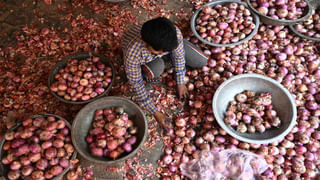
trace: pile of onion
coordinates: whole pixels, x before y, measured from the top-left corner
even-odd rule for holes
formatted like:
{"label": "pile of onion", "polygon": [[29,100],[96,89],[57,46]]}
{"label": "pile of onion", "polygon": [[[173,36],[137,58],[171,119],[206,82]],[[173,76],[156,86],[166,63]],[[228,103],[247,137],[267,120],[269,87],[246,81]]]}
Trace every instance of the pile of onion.
{"label": "pile of onion", "polygon": [[20,179],[34,179],[41,180],[53,178],[61,174],[63,170],[69,167],[74,150],[71,140],[69,128],[66,126],[66,122],[62,119],[52,116],[43,117],[29,118],[23,120],[21,125],[15,131],[10,131],[5,134],[5,142],[3,148],[5,154],[2,158],[2,163],[9,166],[8,178],[11,180]]}
{"label": "pile of onion", "polygon": [[277,19],[281,19],[292,20],[297,19],[303,16],[304,15],[307,8],[307,2],[303,0],[251,0],[251,2],[252,6],[258,10],[261,14]]}
{"label": "pile of onion", "polygon": [[261,93],[257,94],[253,91],[247,90],[243,92],[236,95],[234,100],[230,102],[225,115],[224,119],[225,123],[232,127],[234,127],[238,132],[243,133],[253,133],[258,132],[262,133],[266,130],[275,127],[279,127],[281,123],[281,119],[277,116],[277,112],[273,109],[271,93]]}
{"label": "pile of onion", "polygon": [[295,29],[299,32],[307,36],[316,38],[320,38],[320,9],[315,10],[311,10],[313,11],[312,15],[307,18],[308,19],[298,24],[294,25]]}
{"label": "pile of onion", "polygon": [[200,34],[201,38],[213,43],[220,44],[228,44],[235,43],[245,38],[250,34],[255,27],[251,13],[245,6],[237,3],[230,3],[226,5],[215,5],[214,7],[206,6],[200,11],[199,15],[196,20],[196,31]]}
{"label": "pile of onion", "polygon": [[[164,155],[159,163],[161,179],[166,180],[177,180],[185,178],[179,167],[181,163],[190,161],[199,157],[199,153],[203,150],[218,152],[224,149],[243,149],[257,154],[263,157],[270,167],[261,175],[261,179],[277,179],[281,180],[290,179],[318,179],[317,169],[320,165],[319,159],[320,155],[320,125],[320,111],[319,107],[320,99],[320,71],[319,50],[312,41],[305,41],[291,33],[287,27],[278,26],[261,25],[256,35],[250,40],[242,44],[231,47],[210,47],[203,43],[191,33],[185,38],[201,48],[206,55],[210,56],[207,65],[200,69],[193,69],[186,72],[187,86],[189,94],[188,109],[179,114],[178,118],[174,118],[175,126],[170,135],[170,139],[165,141]],[[297,124],[288,135],[278,141],[267,144],[253,144],[240,141],[228,135],[215,121],[212,111],[212,97],[221,83],[233,76],[244,73],[255,73],[265,75],[278,81],[291,92],[297,106]],[[159,99],[160,104],[171,109],[175,109],[172,102],[179,102],[174,90],[168,89],[167,94]],[[174,81],[174,72],[162,76],[164,82]]]}
{"label": "pile of onion", "polygon": [[112,108],[108,108],[96,110],[92,124],[92,128],[90,130],[86,140],[89,145],[89,148],[92,155],[99,157],[107,157],[112,159],[116,159],[123,154],[131,152],[133,148],[137,141],[137,137],[138,127],[134,126],[133,121],[129,119],[129,115],[125,112],[123,107],[116,107]]}
{"label": "pile of onion", "polygon": [[68,60],[65,67],[59,70],[59,71],[54,77],[54,81],[50,87],[51,91],[55,92],[59,96],[63,97],[65,100],[72,101],[86,101],[90,99],[94,98],[103,93],[110,84],[112,80],[112,68],[107,66],[101,62],[99,57],[90,57],[82,60],[72,59]]}

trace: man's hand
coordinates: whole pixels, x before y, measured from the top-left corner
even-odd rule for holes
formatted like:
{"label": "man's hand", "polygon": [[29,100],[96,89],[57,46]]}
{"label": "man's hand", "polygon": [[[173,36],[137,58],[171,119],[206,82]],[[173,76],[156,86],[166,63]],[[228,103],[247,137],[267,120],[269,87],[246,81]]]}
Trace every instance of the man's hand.
{"label": "man's hand", "polygon": [[155,113],[154,116],[157,121],[161,127],[165,129],[166,130],[168,130],[168,128],[171,128],[171,123],[169,121],[169,117],[168,117],[164,114],[158,111],[158,112]]}
{"label": "man's hand", "polygon": [[177,85],[177,90],[179,98],[183,100],[188,98],[189,94],[188,93],[187,87],[183,84],[179,84],[181,85]]}

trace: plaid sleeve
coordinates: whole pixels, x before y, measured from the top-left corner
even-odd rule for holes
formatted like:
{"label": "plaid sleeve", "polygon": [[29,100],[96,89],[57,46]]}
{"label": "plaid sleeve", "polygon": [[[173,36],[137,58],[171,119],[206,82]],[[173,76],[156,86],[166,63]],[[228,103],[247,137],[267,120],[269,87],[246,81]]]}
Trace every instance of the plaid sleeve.
{"label": "plaid sleeve", "polygon": [[185,54],[183,44],[183,37],[181,31],[177,28],[176,27],[177,31],[178,47],[172,52],[172,56],[174,65],[175,66],[176,76],[177,84],[185,84],[185,81],[184,81],[186,69],[185,68]]}
{"label": "plaid sleeve", "polygon": [[138,50],[140,50],[136,48],[132,48],[127,51],[125,63],[126,74],[129,81],[132,89],[136,96],[136,98],[140,105],[144,107],[148,112],[148,113],[153,114],[158,111],[157,109],[148,95],[145,89],[145,85],[144,85],[141,73],[141,66],[138,59],[140,58],[138,55]]}

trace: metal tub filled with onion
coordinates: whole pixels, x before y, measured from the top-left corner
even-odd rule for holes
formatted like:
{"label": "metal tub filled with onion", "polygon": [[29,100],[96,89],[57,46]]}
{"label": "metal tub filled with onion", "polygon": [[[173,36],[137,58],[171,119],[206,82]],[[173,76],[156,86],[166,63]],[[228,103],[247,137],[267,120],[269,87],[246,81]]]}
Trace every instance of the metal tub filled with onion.
{"label": "metal tub filled with onion", "polygon": [[297,23],[305,20],[311,15],[312,11],[312,7],[309,1],[305,0],[298,1],[296,0],[281,0],[271,1],[251,0],[247,0],[247,3],[250,9],[259,16],[261,21],[265,24],[273,25],[276,26],[289,25]]}
{"label": "metal tub filled with onion", "polygon": [[86,105],[79,111],[74,120],[72,126],[73,131],[72,134],[72,140],[77,151],[83,158],[92,163],[98,165],[118,165],[124,162],[125,160],[134,156],[143,144],[147,137],[148,129],[146,116],[139,106],[130,100],[123,97],[109,96],[97,100]]}
{"label": "metal tub filled with onion", "polygon": [[201,41],[205,44],[217,47],[229,47],[238,45],[245,42],[249,40],[257,33],[259,26],[260,21],[258,16],[250,11],[246,3],[240,1],[234,0],[225,0],[221,1],[215,1],[205,4],[194,13],[191,19],[191,29],[194,35]]}
{"label": "metal tub filled with onion", "polygon": [[320,42],[320,1],[312,0],[314,1],[310,1],[310,2],[312,6],[313,7],[311,16],[308,17],[308,18],[301,22],[295,24],[289,25],[290,30],[300,37],[313,41],[315,41]]}
{"label": "metal tub filled with onion", "polygon": [[233,77],[225,81],[219,86],[214,95],[212,104],[215,118],[220,126],[230,135],[242,141],[257,144],[265,144],[280,140],[286,136],[292,129],[296,123],[297,112],[295,102],[290,92],[277,81],[265,76],[257,74],[241,74]]}
{"label": "metal tub filled with onion", "polygon": [[68,173],[68,172],[72,167],[72,161],[76,158],[77,154],[71,142],[71,125],[62,117],[52,114],[38,114],[28,117],[27,117],[6,132],[0,143],[0,157],[1,159],[0,174],[9,180],[22,179],[49,179],[58,180]]}
{"label": "metal tub filled with onion", "polygon": [[48,85],[53,96],[59,100],[66,103],[73,104],[85,104],[93,101],[106,95],[110,91],[115,78],[114,73],[115,73],[114,68],[112,62],[102,55],[91,53],[85,52],[81,52],[83,53],[78,53],[67,56],[58,61],[51,71],[48,80]]}

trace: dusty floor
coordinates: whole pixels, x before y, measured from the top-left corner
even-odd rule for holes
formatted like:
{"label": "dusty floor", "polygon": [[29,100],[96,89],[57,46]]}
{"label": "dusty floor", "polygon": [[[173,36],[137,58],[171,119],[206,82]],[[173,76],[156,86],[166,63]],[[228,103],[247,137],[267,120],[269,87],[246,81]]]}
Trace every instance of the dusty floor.
{"label": "dusty floor", "polygon": [[[43,0],[0,0],[0,48],[13,47],[17,45],[16,34],[21,33],[23,26],[33,26],[41,28],[46,28],[64,29],[65,27],[70,28],[70,23],[60,19],[70,13],[74,16],[81,14],[88,18],[92,18],[98,21],[104,21],[104,15],[108,13],[103,10],[95,10],[91,7],[85,7],[75,6],[78,4],[71,1],[73,0],[53,0],[51,5],[46,5]],[[143,147],[140,156],[136,156],[141,164],[152,164],[151,171],[156,171],[157,161],[161,156],[163,143],[161,141],[157,141],[154,148]],[[106,166],[102,165],[92,164],[79,157],[82,166],[87,167],[92,167],[94,172],[94,177],[98,179],[123,179],[124,175],[120,172],[106,171]],[[182,0],[160,0],[160,7],[166,15],[170,14],[173,10],[180,11],[181,8],[187,13],[191,11],[193,6],[192,4]],[[133,8],[131,1],[126,1],[119,3],[108,3],[100,0],[100,4],[104,4],[107,6],[115,6],[119,5],[120,7],[133,12],[133,14],[138,16],[137,20],[142,22],[149,18],[146,10],[147,8],[140,4],[139,8]],[[175,20],[179,19],[175,15],[175,14],[171,14],[170,19]],[[145,179],[156,179],[156,177],[154,176]],[[27,57],[21,56],[21,60]]]}

